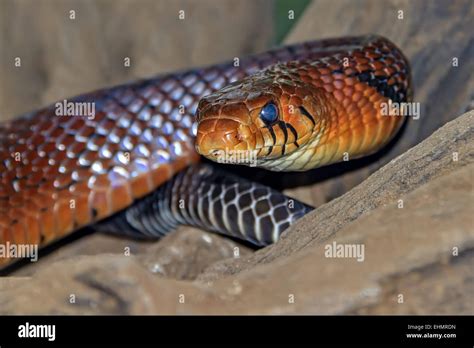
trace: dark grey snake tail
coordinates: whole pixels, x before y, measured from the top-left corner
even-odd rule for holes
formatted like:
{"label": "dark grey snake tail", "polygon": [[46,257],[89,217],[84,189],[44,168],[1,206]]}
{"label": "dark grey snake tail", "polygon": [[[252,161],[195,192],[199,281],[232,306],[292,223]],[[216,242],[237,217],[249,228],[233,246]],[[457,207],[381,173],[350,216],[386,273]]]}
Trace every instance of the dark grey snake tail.
{"label": "dark grey snake tail", "polygon": [[277,240],[283,231],[313,208],[303,203],[288,197],[277,191],[263,185],[246,180],[206,164],[199,164],[186,168],[154,192],[140,200],[124,211],[98,224],[102,230],[134,237],[151,238],[158,238],[173,230],[179,225],[189,225],[245,240],[260,246],[271,244]]}

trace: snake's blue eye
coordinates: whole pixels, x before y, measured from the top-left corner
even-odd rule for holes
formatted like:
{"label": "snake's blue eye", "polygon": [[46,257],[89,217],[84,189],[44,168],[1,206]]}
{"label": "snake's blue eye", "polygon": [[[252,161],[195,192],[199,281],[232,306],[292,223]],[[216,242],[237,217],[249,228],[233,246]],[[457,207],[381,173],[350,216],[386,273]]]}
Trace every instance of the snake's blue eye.
{"label": "snake's blue eye", "polygon": [[271,124],[277,121],[278,119],[278,109],[276,105],[271,102],[267,104],[261,109],[259,116],[266,125]]}

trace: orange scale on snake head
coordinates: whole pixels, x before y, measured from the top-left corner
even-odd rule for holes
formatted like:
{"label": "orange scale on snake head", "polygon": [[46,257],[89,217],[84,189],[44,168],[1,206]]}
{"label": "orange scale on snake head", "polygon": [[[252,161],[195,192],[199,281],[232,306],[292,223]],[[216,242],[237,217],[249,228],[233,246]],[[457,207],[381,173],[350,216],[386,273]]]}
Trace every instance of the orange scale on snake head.
{"label": "orange scale on snake head", "polygon": [[239,131],[238,136],[241,141],[247,145],[247,148],[251,148],[255,147],[256,143],[255,135],[256,129],[256,125],[252,123],[250,126],[242,126],[244,125],[239,126]]}
{"label": "orange scale on snake head", "polygon": [[284,93],[283,95],[286,94],[290,94],[290,95],[295,93],[295,86],[290,83],[282,83],[280,86],[280,87]]}
{"label": "orange scale on snake head", "polygon": [[284,93],[280,98],[280,104],[283,110],[284,109],[289,105],[290,101],[292,94],[290,94]]}
{"label": "orange scale on snake head", "polygon": [[[260,106],[265,103],[267,97],[263,95],[259,94],[254,96],[253,98],[248,100],[243,103],[242,102],[234,103],[229,104],[221,108],[221,116],[223,116],[227,119],[232,120],[239,123],[241,122],[245,123],[249,123],[251,121],[250,117],[249,110]],[[218,124],[216,130],[219,126]]]}
{"label": "orange scale on snake head", "polygon": [[291,125],[296,132],[298,139],[297,139],[300,144],[304,143],[306,138],[303,138],[307,135],[311,133],[309,130],[312,125],[312,124],[307,118],[303,118],[299,115],[300,114],[295,112],[291,117],[288,123],[291,124]]}
{"label": "orange scale on snake head", "polygon": [[260,131],[255,131],[254,134],[255,145],[254,149],[260,149],[264,146],[265,142],[263,135]]}
{"label": "orange scale on snake head", "polygon": [[297,95],[292,95],[289,101],[289,105],[293,106],[293,108],[296,108],[300,106],[303,102],[301,97]]}

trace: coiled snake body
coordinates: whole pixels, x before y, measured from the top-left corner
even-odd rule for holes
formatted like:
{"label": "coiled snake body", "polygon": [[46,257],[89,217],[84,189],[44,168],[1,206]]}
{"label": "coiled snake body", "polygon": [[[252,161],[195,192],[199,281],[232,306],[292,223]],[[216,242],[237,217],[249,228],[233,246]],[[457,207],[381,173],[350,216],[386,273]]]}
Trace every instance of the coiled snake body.
{"label": "coiled snake body", "polygon": [[[161,76],[94,92],[68,100],[72,103],[94,103],[96,112],[94,118],[75,115],[56,115],[55,104],[0,125],[0,243],[45,245],[87,225],[101,221],[110,231],[134,236],[153,237],[162,235],[179,224],[190,224],[248,240],[260,246],[276,240],[283,231],[312,208],[265,186],[244,180],[206,164],[197,164],[201,154],[215,161],[225,151],[252,151],[257,165],[273,170],[306,170],[342,160],[345,154],[351,159],[375,152],[388,142],[400,127],[403,118],[384,116],[381,111],[382,103],[409,101],[411,93],[408,62],[397,47],[383,37],[368,36],[317,41],[283,47],[244,59],[237,65],[233,62]],[[0,264],[7,264],[9,259],[0,259]]]}

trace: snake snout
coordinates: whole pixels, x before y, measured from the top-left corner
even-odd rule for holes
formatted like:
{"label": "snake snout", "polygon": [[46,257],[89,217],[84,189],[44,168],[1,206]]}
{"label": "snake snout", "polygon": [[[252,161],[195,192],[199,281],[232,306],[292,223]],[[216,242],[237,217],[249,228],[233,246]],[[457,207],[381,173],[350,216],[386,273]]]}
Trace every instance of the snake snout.
{"label": "snake snout", "polygon": [[225,118],[210,118],[203,120],[199,123],[196,140],[196,151],[200,154],[212,160],[218,160],[218,157],[229,151],[234,150],[239,147],[242,141],[242,137],[239,130],[241,123],[237,121]]}

